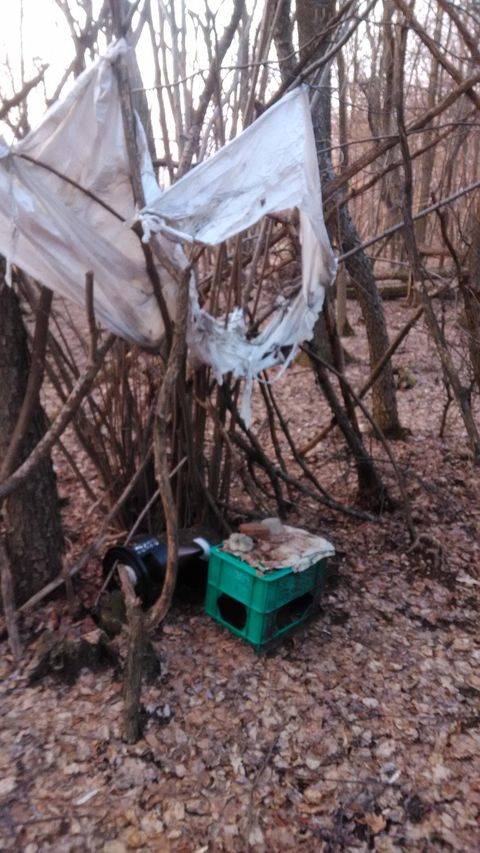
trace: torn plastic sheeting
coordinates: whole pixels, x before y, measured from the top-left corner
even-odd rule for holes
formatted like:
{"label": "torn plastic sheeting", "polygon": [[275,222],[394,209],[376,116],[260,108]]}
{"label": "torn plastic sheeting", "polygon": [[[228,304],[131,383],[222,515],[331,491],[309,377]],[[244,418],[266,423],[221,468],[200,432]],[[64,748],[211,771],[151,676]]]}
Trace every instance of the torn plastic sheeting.
{"label": "torn plastic sheeting", "polygon": [[[120,336],[148,347],[158,346],[164,332],[163,323],[145,267],[145,261],[139,239],[123,221],[132,221],[136,213],[130,180],[120,101],[112,61],[129,48],[123,40],[110,47],[105,56],[78,77],[68,95],[49,109],[38,127],[10,148],[4,145],[0,149],[0,251],[13,263],[57,293],[85,307],[85,273],[91,270],[94,274],[95,313],[100,322]],[[142,161],[142,180],[146,198],[151,199],[158,190],[143,131],[139,124],[138,140]],[[91,192],[116,212],[118,217],[61,177],[17,155],[25,155],[55,170]],[[167,304],[174,316],[176,300],[176,284],[166,270],[160,272]],[[167,251],[178,254],[181,249],[169,243]]]}
{"label": "torn plastic sheeting", "polygon": [[[135,216],[119,95],[112,61],[129,47],[122,39],[77,79],[69,94],[48,111],[38,128],[10,149],[0,146],[0,251],[12,262],[56,292],[85,305],[85,272],[94,271],[95,311],[100,321],[117,334],[147,347],[156,347],[165,331],[138,239],[127,225]],[[263,215],[293,207],[300,209],[300,234],[302,246],[302,289],[295,298],[279,307],[263,330],[249,341],[243,312],[237,308],[226,318],[215,319],[200,307],[193,279],[190,286],[189,357],[194,364],[210,364],[219,383],[228,371],[247,380],[241,414],[250,423],[250,392],[253,381],[263,369],[287,362],[282,348],[289,348],[291,359],[299,343],[310,339],[323,302],[324,290],[335,274],[335,262],[324,224],[319,174],[307,92],[299,88],[283,98],[217,154],[195,168],[164,193],[158,188],[140,121],[137,134],[147,206],[140,214],[146,238],[153,232],[159,232],[155,238],[178,270],[187,264],[181,245],[171,240],[171,236],[214,245],[254,225]],[[175,317],[176,282],[164,268],[160,276],[170,316]],[[24,154],[80,185],[118,213],[118,217],[69,182],[40,165],[21,159]]]}
{"label": "torn plastic sheeting", "polygon": [[285,362],[283,348],[290,348],[290,360],[300,343],[311,339],[314,325],[322,307],[325,287],[332,283],[336,270],[336,264],[324,223],[320,180],[308,96],[305,88],[298,88],[281,99],[235,139],[208,160],[196,167],[165,192],[159,192],[153,204],[149,204],[139,215],[147,240],[152,232],[166,230],[168,234],[176,233],[180,239],[215,245],[254,225],[264,215],[296,206],[300,212],[300,236],[302,248],[302,289],[296,298],[277,309],[266,327],[253,339],[249,340],[243,312],[237,308],[226,318],[216,319],[200,307],[195,287],[191,287],[189,334],[188,338],[190,357],[194,363],[211,365],[218,382],[227,372],[247,380],[240,412],[248,426],[250,422],[250,393],[253,380],[265,369]]}

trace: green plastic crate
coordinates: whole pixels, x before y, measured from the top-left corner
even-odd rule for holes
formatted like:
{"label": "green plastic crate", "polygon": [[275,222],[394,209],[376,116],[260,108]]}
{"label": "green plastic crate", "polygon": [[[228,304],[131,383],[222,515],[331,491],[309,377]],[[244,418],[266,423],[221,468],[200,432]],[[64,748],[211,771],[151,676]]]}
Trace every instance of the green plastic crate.
{"label": "green plastic crate", "polygon": [[205,609],[207,614],[230,631],[255,647],[260,652],[307,620],[315,610],[327,575],[327,559],[322,559],[303,572],[294,573],[290,567],[262,573],[240,559],[221,550],[217,547],[213,547],[210,554]]}

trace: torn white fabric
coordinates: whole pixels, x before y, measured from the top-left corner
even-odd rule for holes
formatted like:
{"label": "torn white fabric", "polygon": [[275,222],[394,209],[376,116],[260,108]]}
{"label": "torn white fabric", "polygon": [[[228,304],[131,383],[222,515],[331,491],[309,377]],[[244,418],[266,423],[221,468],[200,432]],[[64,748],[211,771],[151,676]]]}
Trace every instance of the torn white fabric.
{"label": "torn white fabric", "polygon": [[[145,262],[139,239],[123,220],[132,221],[136,212],[130,182],[120,103],[112,62],[119,53],[129,49],[123,40],[110,48],[104,57],[78,77],[68,95],[48,110],[39,126],[11,148],[0,147],[0,251],[11,262],[57,293],[85,306],[85,275],[88,270],[94,273],[95,312],[99,321],[120,336],[148,347],[157,346],[164,332],[163,324],[145,267]],[[139,145],[142,156],[142,180],[147,200],[158,190],[143,131],[139,125]],[[88,190],[117,213],[117,217],[71,184],[44,168],[24,159],[22,154],[51,168]],[[177,286],[168,273],[162,270],[161,275],[167,304],[174,315]]]}
{"label": "torn white fabric", "polygon": [[[13,263],[56,292],[84,306],[86,272],[94,271],[95,311],[100,322],[119,335],[147,347],[157,347],[165,330],[147,273],[139,239],[129,227],[135,216],[119,96],[112,61],[129,47],[122,39],[77,79],[68,96],[48,110],[40,126],[11,148],[0,143],[0,251]],[[283,97],[234,140],[163,193],[157,185],[142,126],[138,120],[138,138],[146,206],[139,214],[146,241],[154,231],[174,266],[180,268],[187,263],[178,240],[214,245],[252,226],[266,214],[295,207],[299,209],[302,252],[302,289],[292,301],[281,304],[258,335],[249,341],[243,312],[237,308],[226,318],[215,319],[200,307],[193,279],[190,286],[189,355],[192,364],[209,364],[219,382],[228,371],[247,381],[242,413],[248,424],[252,382],[265,368],[288,364],[300,343],[310,339],[323,302],[324,290],[334,277],[336,264],[324,224],[320,183],[307,91],[300,88]],[[170,316],[175,317],[176,284],[166,269],[159,272]],[[75,183],[96,196],[89,198]]]}
{"label": "torn white fabric", "polygon": [[301,86],[283,97],[237,137],[209,159],[197,166],[166,191],[158,191],[156,199],[139,214],[147,236],[167,226],[170,234],[177,232],[180,239],[215,245],[251,227],[265,215],[295,207],[299,209],[301,216],[300,230],[302,243],[303,290],[306,303],[312,308],[316,307],[321,289],[330,283],[335,272],[335,261],[324,223],[319,172],[307,88]]}
{"label": "torn white fabric", "polygon": [[191,361],[210,365],[218,382],[228,372],[247,381],[240,414],[250,423],[250,392],[253,380],[265,369],[284,362],[294,356],[298,345],[311,339],[315,322],[322,307],[325,289],[335,277],[336,264],[324,222],[319,172],[307,90],[301,87],[286,95],[236,138],[208,160],[195,168],[165,192],[158,192],[156,200],[139,214],[147,239],[152,232],[166,230],[180,239],[215,245],[252,226],[264,215],[295,207],[300,210],[300,236],[302,248],[302,288],[296,298],[278,308],[265,328],[253,339],[249,340],[243,311],[236,309],[226,318],[216,319],[200,308],[195,288],[191,286],[191,311],[188,342]]}
{"label": "torn white fabric", "polygon": [[302,572],[324,559],[335,555],[335,550],[332,544],[324,538],[303,529],[281,524],[282,532],[278,537],[264,540],[240,533],[234,533],[222,544],[221,550],[238,557],[261,573],[266,573],[281,569],[290,568],[295,573]]}

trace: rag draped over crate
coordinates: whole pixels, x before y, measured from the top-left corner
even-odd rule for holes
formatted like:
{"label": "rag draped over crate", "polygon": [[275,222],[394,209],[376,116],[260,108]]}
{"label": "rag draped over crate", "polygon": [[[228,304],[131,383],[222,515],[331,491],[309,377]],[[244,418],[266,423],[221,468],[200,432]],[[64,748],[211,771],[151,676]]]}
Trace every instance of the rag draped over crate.
{"label": "rag draped over crate", "polygon": [[[130,228],[135,219],[141,221],[145,242],[155,238],[179,273],[188,264],[181,244],[192,243],[215,245],[249,228],[266,215],[295,207],[299,209],[302,256],[302,286],[295,298],[279,301],[268,323],[255,338],[249,339],[242,309],[236,307],[227,317],[214,318],[201,307],[192,275],[188,332],[189,359],[193,365],[208,364],[219,382],[227,372],[246,380],[242,414],[249,422],[251,384],[262,370],[277,365],[287,366],[301,343],[310,339],[323,302],[324,290],[334,279],[336,264],[324,223],[319,172],[307,92],[302,86],[284,96],[232,141],[165,191],[158,187],[143,128],[137,116],[137,136],[146,206],[142,211],[135,210],[119,95],[113,64],[118,55],[130,49],[123,39],[110,46],[104,56],[79,76],[68,95],[51,107],[37,128],[9,148],[0,137],[0,252],[7,258],[7,275],[12,263],[57,293],[85,306],[85,273],[94,272],[95,313],[99,321],[119,336],[147,348],[157,348],[165,330],[147,270],[139,238]],[[177,280],[158,264],[164,297],[171,317],[175,318]]]}

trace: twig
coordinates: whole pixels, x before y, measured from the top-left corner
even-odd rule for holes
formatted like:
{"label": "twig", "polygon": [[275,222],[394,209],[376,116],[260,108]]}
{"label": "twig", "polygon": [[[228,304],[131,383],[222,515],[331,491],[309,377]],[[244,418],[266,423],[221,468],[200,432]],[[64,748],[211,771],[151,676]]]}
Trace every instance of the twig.
{"label": "twig", "polygon": [[9,99],[5,99],[0,102],[0,121],[4,119],[8,112],[13,108],[19,106],[33,88],[37,86],[43,79],[48,66],[49,65],[44,65],[35,77],[25,83],[20,91]]}
{"label": "twig", "polygon": [[[440,207],[445,206],[475,190],[480,187],[480,179],[457,191],[451,195],[443,199],[420,211],[412,216],[412,221],[415,222],[435,211]],[[345,253],[338,257],[338,263],[342,262],[372,245],[392,235],[405,228],[406,223],[404,220],[392,226],[381,233],[372,237]]]}
{"label": "twig", "polygon": [[262,776],[266,769],[271,759],[279,740],[279,734],[270,744],[264,756],[263,760],[258,768],[250,788],[248,805],[247,810],[247,815],[245,837],[245,842],[247,849],[250,849],[250,844],[249,840],[255,816],[254,809],[254,797]]}
{"label": "twig", "polygon": [[242,430],[250,441],[251,446],[236,433],[230,434],[230,439],[234,443],[255,462],[264,469],[270,478],[277,478],[295,487],[299,492],[332,509],[349,516],[372,522],[378,522],[377,518],[371,514],[339,503],[329,496],[327,497],[314,491],[306,486],[295,477],[276,466],[268,459],[255,435],[249,430],[238,412],[229,400],[227,405]]}
{"label": "twig", "polygon": [[192,115],[190,128],[188,130],[188,137],[180,156],[179,166],[177,172],[177,180],[189,169],[198,146],[202,124],[217,82],[217,70],[229,48],[245,8],[245,0],[234,0],[231,18],[217,44],[215,60],[210,66],[206,81],[197,106]]}
{"label": "twig", "polygon": [[[396,69],[399,83],[396,87],[396,105],[397,123],[404,169],[404,179],[403,208],[405,241],[413,277],[420,282],[422,302],[424,309],[426,323],[438,353],[444,374],[450,385],[457,402],[466,430],[472,451],[474,465],[480,465],[480,434],[474,418],[470,402],[468,389],[463,387],[456,369],[443,332],[438,323],[425,283],[428,272],[422,265],[414,227],[415,218],[412,214],[413,194],[413,175],[409,147],[404,118],[403,87],[403,64],[397,60]],[[395,4],[405,13],[403,0],[394,0]],[[407,15],[409,22],[413,27],[411,14],[407,7]],[[480,107],[480,99],[475,95],[475,103]],[[436,210],[441,203],[431,206]],[[406,40],[406,27],[402,34]],[[443,61],[443,66],[448,68]]]}
{"label": "twig", "polygon": [[[324,192],[324,201],[328,201],[333,196],[357,174],[387,152],[397,144],[397,139],[390,139],[380,145],[376,145],[369,149],[326,186]],[[428,126],[439,115],[445,111],[457,101],[468,90],[480,82],[480,72],[477,72],[469,78],[465,80],[449,93],[438,103],[427,111],[406,128],[407,133]]]}
{"label": "twig", "polygon": [[[160,491],[158,488],[150,498],[138,516],[135,522],[129,532],[125,540],[125,545],[129,544],[139,527],[144,518],[152,506],[160,496]],[[95,606],[97,605],[103,593],[107,587],[117,567],[117,562],[116,560],[104,581],[100,590],[95,600]],[[188,459],[185,456],[178,465],[173,470],[170,474],[170,478],[172,478]]]}
{"label": "twig", "polygon": [[382,445],[391,463],[396,475],[402,498],[406,525],[410,535],[414,540],[416,533],[412,518],[410,503],[403,475],[396,461],[389,444],[382,431],[360,398],[354,391],[344,374],[337,370],[309,348],[305,346],[305,350],[311,358],[321,364],[323,368],[333,373],[338,378],[339,382],[345,386],[355,402],[369,422]]}
{"label": "twig", "polygon": [[51,290],[42,286],[36,312],[36,321],[32,347],[31,363],[26,390],[21,409],[6,453],[0,468],[0,484],[12,473],[18,453],[26,434],[33,414],[39,402],[39,394],[43,381],[45,366],[45,357],[48,333],[49,319],[53,294]]}
{"label": "twig", "polygon": [[91,487],[89,483],[79,468],[75,460],[63,441],[59,437],[57,444],[60,451],[62,453],[77,479],[80,483],[89,499],[95,502],[101,501]]}
{"label": "twig", "polygon": [[[423,315],[424,309],[422,304],[412,315],[389,346],[380,360],[375,366],[367,380],[358,392],[359,399],[363,399],[375,382],[390,359],[413,327]],[[331,431],[338,424],[334,416],[329,424],[322,429],[299,450],[300,455],[305,455],[311,451],[320,441],[324,440]],[[451,285],[446,285],[434,292],[430,298],[438,297],[448,290]]]}
{"label": "twig", "polygon": [[123,697],[124,701],[122,717],[123,721],[123,739],[128,743],[135,743],[139,738],[141,734],[140,713],[139,715],[142,678],[142,667],[137,665],[142,656],[144,648],[144,616],[140,600],[136,595],[125,567],[119,566],[118,571],[123,595],[125,602],[129,634],[128,650],[124,673],[123,686]]}
{"label": "twig", "polygon": [[85,290],[86,310],[88,322],[90,339],[89,342],[89,360],[90,364],[94,364],[97,352],[98,330],[95,317],[94,302],[94,275],[92,271],[86,272],[85,281]]}
{"label": "twig", "polygon": [[188,295],[188,285],[191,273],[190,264],[185,271],[178,296],[177,313],[173,340],[164,377],[157,401],[154,442],[156,477],[162,501],[167,531],[167,562],[164,581],[161,594],[149,612],[148,623],[148,631],[153,630],[163,619],[169,609],[176,581],[178,546],[178,535],[176,511],[168,468],[168,456],[167,451],[169,414],[174,390],[186,351],[186,336],[189,300]]}
{"label": "twig", "polygon": [[87,366],[75,384],[65,403],[53,423],[28,457],[5,481],[0,484],[0,500],[2,500],[18,488],[27,478],[51,449],[73,418],[85,397],[89,392],[96,376],[103,364],[104,358],[116,339],[115,335],[110,334],[106,339],[98,351],[95,364]]}
{"label": "twig", "polygon": [[[110,524],[118,514],[133,489],[140,479],[147,464],[151,457],[152,449],[151,447],[139,467],[125,488],[115,504],[103,520],[99,534],[94,541],[86,550],[73,566],[69,570],[70,577],[74,576],[83,569],[94,554],[98,553],[105,541],[105,532]],[[24,612],[31,609],[58,588],[64,583],[64,577],[61,575],[52,581],[24,603],[19,609],[19,612]]]}
{"label": "twig", "polygon": [[20,660],[22,652],[22,647],[15,608],[15,604],[13,582],[13,578],[10,561],[4,543],[0,537],[0,573],[2,601],[10,648],[15,662]]}
{"label": "twig", "polygon": [[[412,10],[404,0],[393,0],[394,4],[403,14],[409,25],[415,32],[428,49],[432,55],[437,61],[447,72],[459,86],[464,82],[462,75],[439,48],[434,39],[428,35],[428,34],[415,17]],[[480,98],[472,87],[468,87],[465,93],[470,99],[478,111],[480,108]]]}
{"label": "twig", "polygon": [[24,153],[13,151],[14,155],[34,165],[44,169],[72,186],[97,203],[111,214],[117,219],[122,222],[126,222],[125,218],[113,208],[90,190],[86,188],[71,178],[67,176],[49,164],[44,163]]}

